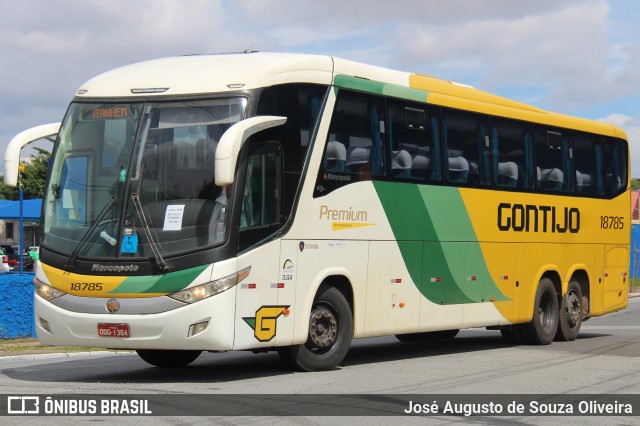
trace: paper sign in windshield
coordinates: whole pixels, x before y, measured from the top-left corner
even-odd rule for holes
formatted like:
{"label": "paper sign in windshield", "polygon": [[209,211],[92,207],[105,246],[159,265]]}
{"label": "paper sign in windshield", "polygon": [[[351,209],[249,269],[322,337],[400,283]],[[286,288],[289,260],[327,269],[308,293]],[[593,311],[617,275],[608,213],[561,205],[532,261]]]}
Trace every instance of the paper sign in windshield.
{"label": "paper sign in windshield", "polygon": [[165,213],[165,217],[164,222],[163,231],[178,231],[182,229],[182,223],[185,205],[168,205]]}

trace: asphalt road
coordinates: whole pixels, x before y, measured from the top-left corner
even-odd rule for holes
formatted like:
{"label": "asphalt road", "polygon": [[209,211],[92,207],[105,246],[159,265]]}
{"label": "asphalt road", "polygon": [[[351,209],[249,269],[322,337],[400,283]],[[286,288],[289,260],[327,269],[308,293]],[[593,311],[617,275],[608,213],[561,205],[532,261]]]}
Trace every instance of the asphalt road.
{"label": "asphalt road", "polygon": [[[10,357],[0,358],[0,393],[49,395],[66,394],[88,395],[107,394],[187,394],[191,396],[180,415],[189,415],[198,404],[206,404],[210,394],[240,395],[249,394],[426,394],[430,395],[471,394],[635,394],[640,396],[640,298],[632,298],[627,310],[585,322],[577,340],[573,342],[556,342],[548,346],[519,346],[505,343],[498,332],[479,329],[461,331],[457,338],[447,342],[424,344],[402,343],[391,337],[355,340],[343,366],[334,371],[315,373],[294,373],[287,370],[275,353],[234,352],[218,354],[205,353],[187,368],[174,370],[162,370],[148,365],[132,353],[84,353]],[[301,417],[215,417],[214,424],[389,424],[390,417],[306,417],[301,413]],[[483,417],[475,422],[484,423],[557,424],[558,417]],[[162,417],[153,419],[153,424],[194,423],[209,424],[210,419],[199,417]],[[403,417],[402,422],[455,423],[470,419],[466,417]],[[152,424],[151,418],[96,417],[95,421],[119,424]],[[601,417],[566,417],[572,424],[604,424]],[[607,424],[640,424],[639,412],[633,417],[608,419]],[[11,420],[11,424],[29,424],[26,418],[13,417],[0,420]],[[57,419],[39,417],[36,424],[55,424]],[[91,419],[75,417],[76,421]]]}

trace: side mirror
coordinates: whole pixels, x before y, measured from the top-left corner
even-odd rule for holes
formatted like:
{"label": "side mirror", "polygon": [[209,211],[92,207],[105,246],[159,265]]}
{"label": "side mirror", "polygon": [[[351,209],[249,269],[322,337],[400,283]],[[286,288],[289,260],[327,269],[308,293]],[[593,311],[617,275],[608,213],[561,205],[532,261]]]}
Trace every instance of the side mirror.
{"label": "side mirror", "polygon": [[59,132],[60,123],[49,124],[33,127],[22,132],[15,136],[9,143],[5,151],[4,168],[4,183],[10,186],[16,186],[18,181],[18,172],[21,148],[34,141],[55,135]]}
{"label": "side mirror", "polygon": [[233,183],[235,170],[239,153],[246,140],[255,133],[274,127],[282,125],[286,122],[287,117],[271,116],[258,116],[246,119],[239,122],[230,127],[223,135],[218,144],[215,155],[215,185],[220,186],[229,185]]}

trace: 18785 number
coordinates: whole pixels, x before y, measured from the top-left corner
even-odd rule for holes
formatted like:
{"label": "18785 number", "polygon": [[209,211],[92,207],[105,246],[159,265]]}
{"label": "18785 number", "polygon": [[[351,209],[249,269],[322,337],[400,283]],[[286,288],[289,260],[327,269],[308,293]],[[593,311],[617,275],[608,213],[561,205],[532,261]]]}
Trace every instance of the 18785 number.
{"label": "18785 number", "polygon": [[620,216],[601,216],[600,218],[601,222],[600,226],[602,230],[603,229],[624,229],[624,218]]}
{"label": "18785 number", "polygon": [[79,283],[70,283],[71,289],[73,291],[99,291],[103,290],[102,283],[95,283],[81,282]]}

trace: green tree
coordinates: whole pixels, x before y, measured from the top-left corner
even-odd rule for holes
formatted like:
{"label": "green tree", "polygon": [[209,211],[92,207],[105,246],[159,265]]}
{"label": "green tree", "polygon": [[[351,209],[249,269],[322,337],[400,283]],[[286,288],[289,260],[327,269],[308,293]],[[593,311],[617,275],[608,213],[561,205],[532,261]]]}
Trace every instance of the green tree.
{"label": "green tree", "polygon": [[[47,164],[50,157],[50,153],[44,149],[38,148],[33,148],[39,154],[35,155],[31,154],[31,161],[21,163],[25,165],[25,169],[21,176],[21,181],[25,199],[43,198],[47,174]],[[0,199],[14,200],[18,200],[19,196],[17,187],[10,187],[4,183],[4,176],[0,176]]]}
{"label": "green tree", "polygon": [[18,188],[9,186],[4,183],[4,176],[0,176],[0,199],[5,200],[17,200],[19,196],[18,193]]}
{"label": "green tree", "polygon": [[631,189],[634,190],[640,190],[640,179],[632,179],[631,182]]}

